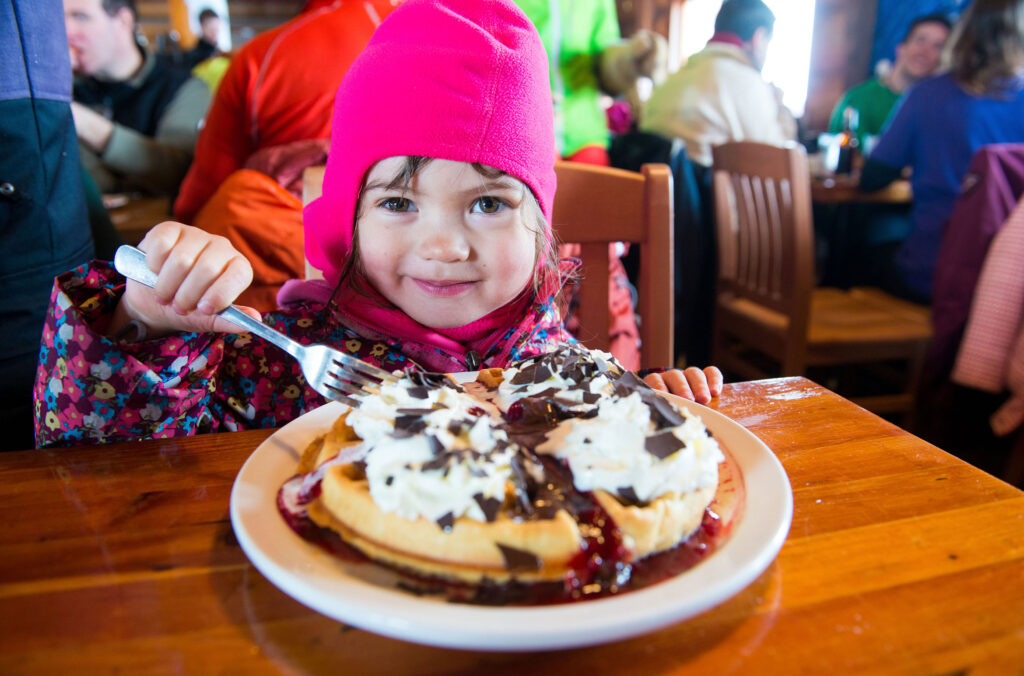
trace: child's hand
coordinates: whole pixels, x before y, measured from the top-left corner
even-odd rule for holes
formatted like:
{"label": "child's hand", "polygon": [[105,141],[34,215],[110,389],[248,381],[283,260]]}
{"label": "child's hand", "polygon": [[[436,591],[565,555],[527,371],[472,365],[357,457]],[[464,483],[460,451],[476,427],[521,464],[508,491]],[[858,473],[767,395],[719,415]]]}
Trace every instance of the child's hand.
{"label": "child's hand", "polygon": [[[174,222],[163,222],[151,229],[139,245],[146,254],[146,264],[158,277],[154,289],[128,279],[126,291],[116,313],[111,332],[133,320],[146,325],[148,335],[153,336],[179,331],[218,332],[239,331],[237,325],[215,315],[234,301],[249,285],[253,278],[252,265],[224,237],[212,235],[200,229]],[[241,308],[258,320],[261,315],[253,308]]]}
{"label": "child's hand", "polygon": [[701,404],[707,404],[713,396],[717,396],[721,393],[723,384],[723,375],[717,367],[709,366],[702,370],[695,367],[689,367],[682,371],[678,369],[672,369],[659,373],[653,373],[644,377],[644,381],[654,389],[666,391]]}

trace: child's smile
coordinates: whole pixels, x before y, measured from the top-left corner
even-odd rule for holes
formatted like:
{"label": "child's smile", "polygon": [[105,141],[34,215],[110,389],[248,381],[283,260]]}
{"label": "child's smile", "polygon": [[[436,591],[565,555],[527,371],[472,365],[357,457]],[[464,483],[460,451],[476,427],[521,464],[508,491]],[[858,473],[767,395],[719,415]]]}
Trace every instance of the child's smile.
{"label": "child's smile", "polygon": [[405,158],[390,158],[380,162],[371,170],[361,202],[357,229],[359,255],[368,279],[380,293],[420,324],[437,328],[451,328],[471,323],[513,300],[530,282],[536,266],[535,234],[525,225],[522,208],[526,189],[521,182],[508,176],[487,178],[469,164],[435,159],[424,166],[406,186],[388,187],[404,165]]}

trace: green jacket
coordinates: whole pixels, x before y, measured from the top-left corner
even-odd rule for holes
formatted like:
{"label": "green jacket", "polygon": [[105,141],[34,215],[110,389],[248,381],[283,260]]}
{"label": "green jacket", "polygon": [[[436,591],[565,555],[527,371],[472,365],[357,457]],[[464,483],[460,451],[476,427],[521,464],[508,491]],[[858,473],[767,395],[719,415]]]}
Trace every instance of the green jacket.
{"label": "green jacket", "polygon": [[843,130],[843,114],[846,108],[851,107],[857,110],[859,119],[857,131],[857,136],[863,149],[865,136],[876,136],[880,134],[889,115],[900,95],[890,89],[878,78],[874,78],[848,90],[836,105],[832,113],[828,131],[835,133]]}
{"label": "green jacket", "polygon": [[555,113],[556,144],[561,156],[569,156],[588,145],[598,145],[607,149],[610,135],[601,98],[602,94],[598,77],[598,57],[604,49],[620,40],[620,32],[614,0],[514,0],[538,29],[549,58]]}

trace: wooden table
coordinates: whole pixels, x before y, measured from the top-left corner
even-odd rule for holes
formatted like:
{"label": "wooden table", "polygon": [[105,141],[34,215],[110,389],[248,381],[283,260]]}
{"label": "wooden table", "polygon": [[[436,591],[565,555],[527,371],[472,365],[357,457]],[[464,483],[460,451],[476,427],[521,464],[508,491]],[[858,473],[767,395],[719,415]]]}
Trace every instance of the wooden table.
{"label": "wooden table", "polygon": [[903,673],[1019,673],[1024,661],[1024,493],[964,463],[807,380],[790,378],[729,385],[713,406],[758,434],[781,459],[793,485],[795,508],[790,535],[776,561],[749,587],[710,612],[656,633],[593,648],[530,654],[479,653],[425,647],[373,635],[319,616],[273,587],[250,565],[235,540],[228,517],[229,494],[235,474],[248,455],[271,432],[257,431],[69,450],[0,453],[0,673],[273,673],[400,674],[404,673],[571,674],[616,673],[727,674],[870,672]]}
{"label": "wooden table", "polygon": [[147,232],[156,224],[171,219],[170,206],[170,199],[163,197],[147,197],[133,196],[123,199],[119,199],[113,202],[116,206],[109,207],[108,212],[112,223],[127,244],[135,245],[139,243]]}
{"label": "wooden table", "polygon": [[861,191],[858,187],[859,178],[855,176],[813,177],[811,183],[812,202],[823,204],[910,204],[912,200],[912,191],[910,182],[905,179],[899,179],[880,190],[872,192]]}

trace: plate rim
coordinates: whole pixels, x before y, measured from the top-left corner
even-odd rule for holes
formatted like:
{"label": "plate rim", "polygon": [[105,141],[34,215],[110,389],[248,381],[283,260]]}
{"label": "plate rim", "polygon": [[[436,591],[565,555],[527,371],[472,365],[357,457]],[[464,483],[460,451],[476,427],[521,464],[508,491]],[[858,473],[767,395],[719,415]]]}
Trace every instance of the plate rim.
{"label": "plate rim", "polygon": [[[729,450],[745,483],[747,505],[729,538],[701,564],[667,580],[626,594],[573,603],[537,606],[484,606],[443,602],[380,586],[344,574],[335,558],[293,532],[276,511],[276,494],[281,483],[293,474],[282,475],[274,486],[250,482],[289,460],[297,465],[299,453],[312,436],[326,429],[346,407],[334,401],[306,413],[277,430],[255,448],[236,475],[230,498],[230,518],[237,540],[251,563],[269,582],[294,599],[327,617],[385,636],[437,647],[497,651],[529,651],[581,647],[640,635],[698,615],[727,600],[755,580],[774,561],[790,530],[793,508],[792,488],[782,464],[765,443],[743,426],[715,410],[668,394],[664,395],[698,416]],[[268,551],[267,541],[275,541],[292,538],[296,546],[279,551]],[[700,591],[680,598],[672,593]],[[729,568],[729,575],[717,574],[722,566]],[[751,502],[760,505],[756,510],[749,509]]]}

